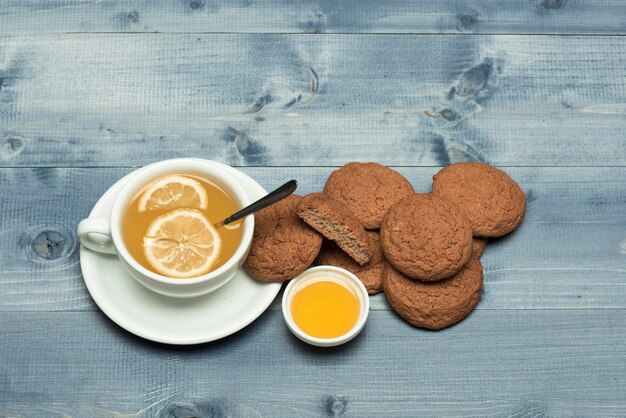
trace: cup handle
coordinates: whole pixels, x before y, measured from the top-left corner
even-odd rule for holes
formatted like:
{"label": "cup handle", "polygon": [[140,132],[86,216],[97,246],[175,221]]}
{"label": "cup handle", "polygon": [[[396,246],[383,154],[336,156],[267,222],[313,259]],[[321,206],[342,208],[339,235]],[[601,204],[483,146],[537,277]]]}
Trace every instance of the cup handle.
{"label": "cup handle", "polygon": [[89,249],[97,252],[111,254],[117,254],[111,235],[110,224],[110,220],[99,218],[89,218],[81,221],[77,228],[77,235],[80,243]]}

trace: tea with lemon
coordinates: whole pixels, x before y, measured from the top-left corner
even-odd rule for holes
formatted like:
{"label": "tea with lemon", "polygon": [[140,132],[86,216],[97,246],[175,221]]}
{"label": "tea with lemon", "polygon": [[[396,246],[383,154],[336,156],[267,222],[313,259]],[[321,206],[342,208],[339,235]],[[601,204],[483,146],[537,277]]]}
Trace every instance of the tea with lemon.
{"label": "tea with lemon", "polygon": [[210,272],[218,268],[231,258],[240,244],[243,232],[242,222],[235,222],[217,229],[213,225],[241,209],[226,191],[208,179],[198,176],[183,174],[172,174],[154,180],[139,191],[129,203],[122,217],[122,233],[124,242],[132,257],[144,267],[158,274],[173,278],[187,278],[196,277]]}

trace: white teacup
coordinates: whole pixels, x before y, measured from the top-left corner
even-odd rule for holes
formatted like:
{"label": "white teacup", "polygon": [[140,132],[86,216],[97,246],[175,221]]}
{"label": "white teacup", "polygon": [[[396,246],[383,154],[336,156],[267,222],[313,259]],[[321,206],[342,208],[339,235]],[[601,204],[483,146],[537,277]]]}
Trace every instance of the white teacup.
{"label": "white teacup", "polygon": [[191,159],[172,159],[151,164],[137,170],[122,188],[114,201],[109,219],[99,218],[88,218],[81,221],[77,229],[78,238],[82,245],[94,251],[117,255],[132,277],[149,289],[164,295],[178,297],[193,297],[209,293],[218,289],[232,279],[245,260],[250,247],[254,228],[254,216],[247,216],[242,223],[243,232],[241,241],[233,256],[222,266],[204,275],[191,278],[171,278],[152,272],[137,262],[130,254],[122,238],[122,216],[133,196],[146,185],[157,178],[170,174],[191,174],[206,178],[223,188],[241,209],[251,203],[248,194],[233,176],[223,169],[207,160]]}

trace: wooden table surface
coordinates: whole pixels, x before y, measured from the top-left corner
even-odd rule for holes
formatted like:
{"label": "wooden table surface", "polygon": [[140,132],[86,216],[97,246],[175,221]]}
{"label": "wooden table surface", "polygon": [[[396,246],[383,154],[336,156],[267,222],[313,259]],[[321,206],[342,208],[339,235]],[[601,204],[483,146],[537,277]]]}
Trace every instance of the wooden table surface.
{"label": "wooden table surface", "polygon": [[[391,417],[446,416],[535,417],[626,416],[626,2],[619,0],[332,1],[246,0],[8,0],[0,2],[0,416],[157,417]],[[146,163],[173,157],[203,157],[237,166],[269,189],[292,177],[299,179],[301,194],[320,190],[331,170],[351,160],[376,161],[394,167],[408,177],[418,191],[429,191],[431,177],[441,166],[458,161],[484,161],[506,169],[528,194],[527,216],[519,231],[490,245],[484,255],[485,281],[483,296],[475,312],[459,325],[437,333],[412,328],[392,313],[381,294],[373,298],[368,327],[353,343],[335,350],[318,350],[297,342],[283,323],[278,299],[257,321],[237,334],[214,343],[182,348],[147,342],[119,328],[94,305],[82,281],[75,230],[102,193],[121,176]]]}

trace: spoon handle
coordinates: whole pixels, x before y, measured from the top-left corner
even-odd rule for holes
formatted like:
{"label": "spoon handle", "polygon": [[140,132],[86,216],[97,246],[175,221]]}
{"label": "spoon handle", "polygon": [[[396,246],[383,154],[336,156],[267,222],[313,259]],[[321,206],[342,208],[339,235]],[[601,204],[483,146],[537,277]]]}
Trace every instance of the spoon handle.
{"label": "spoon handle", "polygon": [[246,216],[275,203],[293,193],[297,187],[297,180],[290,180],[273,191],[256,201],[232,215],[222,221],[214,225],[218,228],[238,220]]}

